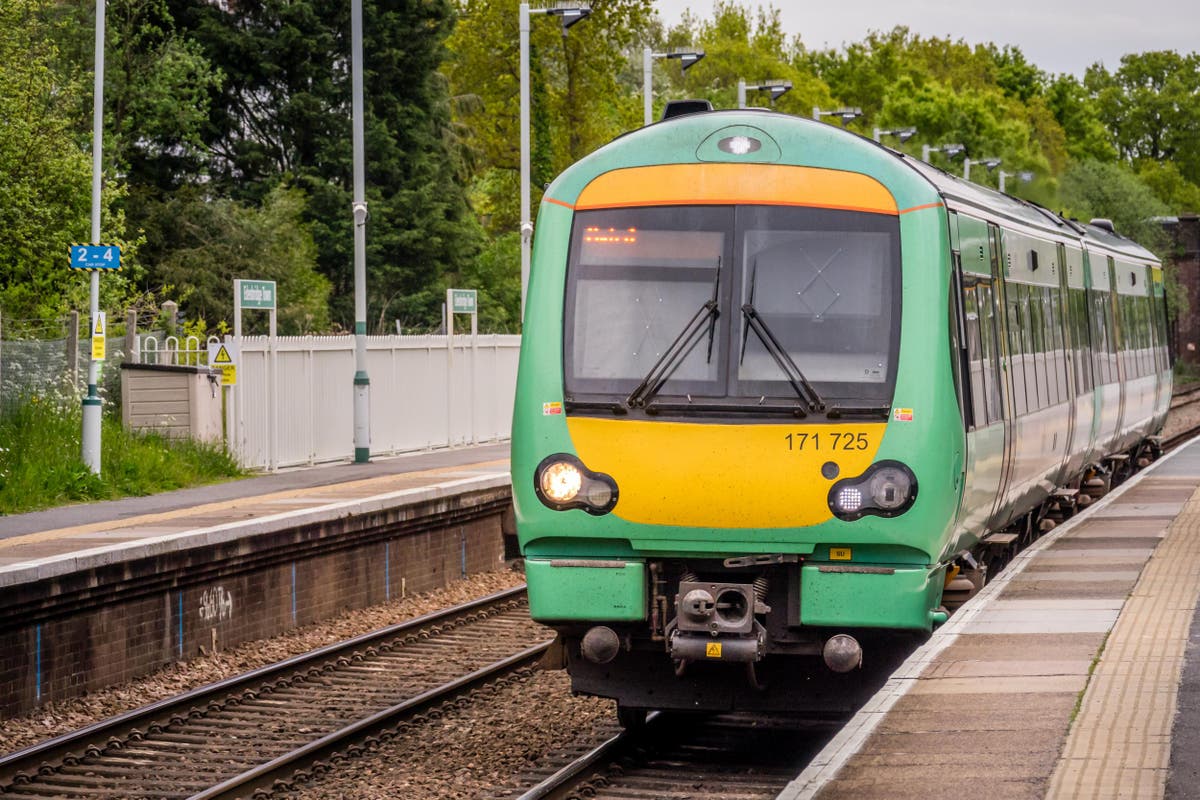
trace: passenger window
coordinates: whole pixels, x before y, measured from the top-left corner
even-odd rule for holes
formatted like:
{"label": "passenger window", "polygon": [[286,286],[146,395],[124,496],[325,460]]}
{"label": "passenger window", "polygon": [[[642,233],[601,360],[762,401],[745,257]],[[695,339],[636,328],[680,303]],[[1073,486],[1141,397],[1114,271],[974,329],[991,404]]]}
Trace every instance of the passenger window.
{"label": "passenger window", "polygon": [[1019,292],[1020,284],[1009,284],[1006,299],[1008,318],[1010,361],[1010,370],[1013,377],[1014,409],[1016,415],[1027,414],[1028,404],[1025,375],[1022,331],[1023,317],[1021,310]]}
{"label": "passenger window", "polygon": [[986,424],[986,395],[984,383],[984,357],[980,329],[980,318],[976,290],[975,286],[963,288],[963,311],[966,329],[965,334],[967,342],[969,380],[972,408],[973,428]]}

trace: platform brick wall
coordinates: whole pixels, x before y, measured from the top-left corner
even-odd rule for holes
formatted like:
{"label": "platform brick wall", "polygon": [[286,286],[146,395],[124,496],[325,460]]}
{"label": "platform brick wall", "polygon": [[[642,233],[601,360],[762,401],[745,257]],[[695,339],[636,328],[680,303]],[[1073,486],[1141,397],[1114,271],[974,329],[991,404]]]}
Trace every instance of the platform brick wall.
{"label": "platform brick wall", "polygon": [[42,704],[137,678],[170,663],[247,641],[268,637],[351,610],[443,586],[464,575],[504,568],[502,520],[511,502],[508,488],[479,491],[422,504],[165,555],[37,583],[5,588],[0,595],[0,719],[30,712]]}
{"label": "platform brick wall", "polygon": [[1200,364],[1200,215],[1182,215],[1164,225],[1171,241],[1169,259],[1174,267],[1176,276],[1187,297],[1189,305],[1188,313],[1175,321],[1175,351],[1179,359],[1192,364]]}

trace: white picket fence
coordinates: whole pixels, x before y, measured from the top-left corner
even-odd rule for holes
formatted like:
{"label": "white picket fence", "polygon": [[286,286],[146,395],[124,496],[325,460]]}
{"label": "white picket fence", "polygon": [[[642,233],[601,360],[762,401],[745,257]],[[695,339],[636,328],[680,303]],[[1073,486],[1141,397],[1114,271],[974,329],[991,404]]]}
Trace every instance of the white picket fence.
{"label": "white picket fence", "polygon": [[[370,449],[373,456],[504,440],[510,435],[520,339],[517,335],[454,335],[452,348],[446,336],[368,336],[367,353],[370,388]],[[273,342],[266,336],[241,338],[236,382],[226,399],[226,430],[230,447],[244,467],[271,469],[347,459],[354,456],[353,417],[354,336],[279,337]]]}

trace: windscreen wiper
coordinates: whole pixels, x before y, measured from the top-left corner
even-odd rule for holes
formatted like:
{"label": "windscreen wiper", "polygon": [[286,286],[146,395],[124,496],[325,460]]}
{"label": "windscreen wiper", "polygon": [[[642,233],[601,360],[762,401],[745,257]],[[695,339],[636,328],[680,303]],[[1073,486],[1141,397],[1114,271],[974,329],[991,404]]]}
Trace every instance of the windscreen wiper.
{"label": "windscreen wiper", "polygon": [[631,408],[644,406],[661,388],[704,334],[707,326],[710,338],[709,356],[711,360],[711,345],[712,333],[716,320],[720,313],[716,299],[707,300],[654,364],[643,379],[626,398],[626,405]]}
{"label": "windscreen wiper", "polygon": [[[795,363],[788,352],[779,343],[755,308],[752,303],[745,303],[741,309],[746,321],[746,326],[754,332],[783,373],[798,396],[807,403],[812,411],[824,411],[825,405],[823,400]],[[745,349],[743,340],[743,359]]]}

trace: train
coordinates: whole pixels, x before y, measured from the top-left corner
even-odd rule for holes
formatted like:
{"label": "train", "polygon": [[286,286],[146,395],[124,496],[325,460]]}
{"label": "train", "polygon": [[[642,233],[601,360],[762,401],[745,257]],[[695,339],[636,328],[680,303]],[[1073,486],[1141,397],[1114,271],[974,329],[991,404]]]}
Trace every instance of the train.
{"label": "train", "polygon": [[1163,270],[1155,255],[1098,219],[1085,224],[960,178],[842,128],[767,110],[697,110],[693,107],[616,139],[568,168],[544,191],[534,241],[512,427],[511,464],[515,518],[532,616],[558,632],[551,665],[568,669],[573,692],[615,699],[622,724],[639,724],[648,709],[804,709],[816,694],[833,695],[888,638],[928,636],[1014,552],[1157,456],[1172,388]]}

